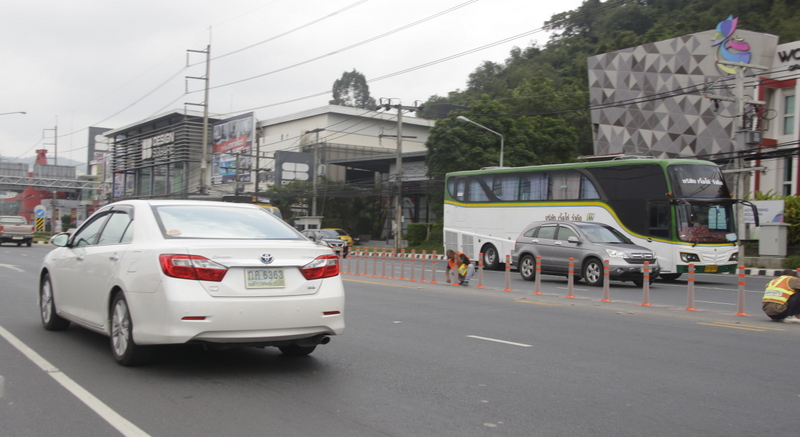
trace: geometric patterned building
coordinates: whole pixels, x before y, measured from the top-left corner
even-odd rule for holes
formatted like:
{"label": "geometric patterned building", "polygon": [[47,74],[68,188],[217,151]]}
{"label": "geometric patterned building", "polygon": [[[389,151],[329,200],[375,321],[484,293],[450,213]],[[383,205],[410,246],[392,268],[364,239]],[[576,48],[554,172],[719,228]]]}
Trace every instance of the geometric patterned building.
{"label": "geometric patterned building", "polygon": [[[720,51],[727,51],[728,55],[739,56],[742,62],[768,67],[772,64],[778,40],[777,36],[735,29],[736,20],[730,20],[730,26],[621,50],[588,58],[590,97],[591,115],[594,132],[594,154],[602,155],[619,153],[670,158],[685,157],[735,151],[737,123],[734,104],[726,101],[712,101],[703,94],[732,96],[734,82],[726,71],[721,71],[716,62],[724,56]],[[751,88],[744,93],[752,99],[758,97],[753,88],[755,81],[747,80]],[[749,61],[741,58],[749,53]]]}

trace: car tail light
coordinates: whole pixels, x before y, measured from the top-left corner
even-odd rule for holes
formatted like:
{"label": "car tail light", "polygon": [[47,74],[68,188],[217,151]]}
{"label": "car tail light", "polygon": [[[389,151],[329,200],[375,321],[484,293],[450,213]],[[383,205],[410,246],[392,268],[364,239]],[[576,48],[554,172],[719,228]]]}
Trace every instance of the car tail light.
{"label": "car tail light", "polygon": [[159,258],[162,270],[165,275],[172,277],[186,279],[221,282],[227,272],[227,267],[212,261],[202,256],[173,254],[162,254]]}
{"label": "car tail light", "polygon": [[339,260],[336,255],[323,255],[318,257],[310,263],[300,268],[300,271],[307,280],[320,279],[336,276],[340,274]]}

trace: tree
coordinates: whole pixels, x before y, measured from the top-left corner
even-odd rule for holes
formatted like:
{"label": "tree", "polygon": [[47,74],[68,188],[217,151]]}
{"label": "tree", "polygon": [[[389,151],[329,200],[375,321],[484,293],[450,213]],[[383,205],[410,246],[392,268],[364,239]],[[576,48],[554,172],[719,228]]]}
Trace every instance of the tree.
{"label": "tree", "polygon": [[335,105],[351,107],[362,109],[374,110],[376,106],[375,99],[370,96],[369,87],[363,74],[354,69],[352,72],[344,72],[341,78],[335,81],[332,88],[333,100],[328,101],[330,104]]}

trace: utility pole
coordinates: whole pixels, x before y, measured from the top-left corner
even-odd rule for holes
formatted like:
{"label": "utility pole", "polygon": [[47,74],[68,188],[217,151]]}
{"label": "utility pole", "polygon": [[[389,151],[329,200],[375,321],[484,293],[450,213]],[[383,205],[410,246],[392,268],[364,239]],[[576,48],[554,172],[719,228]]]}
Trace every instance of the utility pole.
{"label": "utility pole", "polygon": [[[398,113],[397,120],[397,144],[395,185],[396,185],[395,209],[394,244],[395,253],[399,253],[402,245],[403,219],[403,207],[402,182],[403,169],[402,156],[402,114],[404,110],[411,112],[421,110],[422,106],[416,100],[414,106],[403,106],[398,99],[385,98],[381,98],[377,109],[397,109]],[[397,100],[398,104],[392,104],[392,100]]]}
{"label": "utility pole", "polygon": [[[208,106],[210,82],[210,53],[211,49],[209,44],[205,50],[187,50],[187,52],[202,53],[206,53],[206,68],[204,77],[195,77],[187,76],[187,79],[195,79],[205,81],[204,99],[202,104],[190,103],[185,103],[188,105],[203,106],[204,110],[203,121],[202,147],[200,171],[200,194],[207,194],[207,188],[206,184],[207,176],[208,146]],[[187,68],[189,65],[189,56],[187,53]],[[187,84],[187,93],[188,91],[188,82]]]}
{"label": "utility pole", "polygon": [[317,202],[318,180],[318,170],[320,166],[319,159],[318,148],[319,150],[319,132],[324,131],[324,128],[316,128],[316,129],[305,131],[305,135],[306,134],[316,133],[316,137],[315,142],[313,148],[314,159],[313,159],[312,188],[313,194],[312,201],[312,205],[311,216],[314,217],[317,215]]}
{"label": "utility pole", "polygon": [[[744,96],[744,78],[746,69],[761,70],[768,70],[767,67],[739,62],[717,61],[717,63],[735,68],[735,81],[733,97],[706,94],[705,97],[715,100],[727,101],[734,103],[735,118],[738,120],[735,127],[736,130],[734,140],[736,156],[734,168],[730,173],[736,173],[734,188],[736,199],[744,199],[747,189],[745,185],[745,176],[752,170],[745,165],[742,155],[746,145],[753,144],[748,137],[750,132],[757,130],[757,123],[753,122],[748,126],[745,114],[745,105],[763,105],[767,102],[747,99]],[[737,203],[736,214],[737,229],[739,234],[739,240],[745,239],[746,235],[741,235],[745,230],[743,207],[742,203]],[[744,246],[740,244],[739,249],[739,260],[742,261],[744,257]]]}

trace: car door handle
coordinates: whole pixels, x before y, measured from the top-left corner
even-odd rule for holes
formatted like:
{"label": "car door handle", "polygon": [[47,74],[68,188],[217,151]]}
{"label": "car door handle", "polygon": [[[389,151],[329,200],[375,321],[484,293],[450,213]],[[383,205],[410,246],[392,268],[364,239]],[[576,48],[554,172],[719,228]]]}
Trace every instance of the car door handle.
{"label": "car door handle", "polygon": [[558,245],[562,245],[562,242],[561,241],[557,241],[553,244]]}
{"label": "car door handle", "polygon": [[540,241],[537,239],[533,239],[532,238],[531,243],[537,243]]}
{"label": "car door handle", "polygon": [[117,261],[119,260],[119,256],[117,255],[111,255],[110,257],[109,255],[109,260],[113,261]]}
{"label": "car door handle", "polygon": [[76,257],[77,261],[82,261],[84,260],[84,256],[82,255],[80,255]]}

